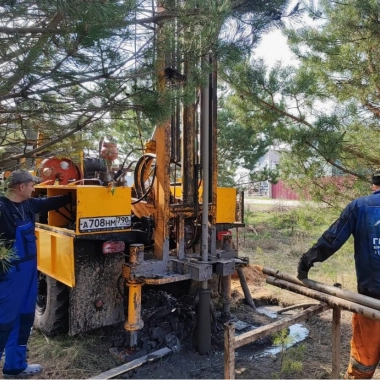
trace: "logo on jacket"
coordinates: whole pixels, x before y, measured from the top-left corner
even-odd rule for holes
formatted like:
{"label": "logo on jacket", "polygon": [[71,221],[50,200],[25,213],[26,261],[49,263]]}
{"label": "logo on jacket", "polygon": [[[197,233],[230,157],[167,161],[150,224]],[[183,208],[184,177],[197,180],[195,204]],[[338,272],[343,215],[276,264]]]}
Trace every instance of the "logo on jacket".
{"label": "logo on jacket", "polygon": [[380,238],[375,238],[371,239],[373,240],[373,247],[375,255],[380,255]]}

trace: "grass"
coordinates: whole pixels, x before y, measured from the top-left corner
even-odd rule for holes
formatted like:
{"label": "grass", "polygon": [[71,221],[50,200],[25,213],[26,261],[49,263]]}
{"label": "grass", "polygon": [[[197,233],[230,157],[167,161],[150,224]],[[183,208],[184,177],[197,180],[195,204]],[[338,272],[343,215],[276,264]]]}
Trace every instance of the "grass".
{"label": "grass", "polygon": [[63,335],[50,338],[46,337],[38,331],[34,329],[28,347],[34,363],[39,363],[43,364],[44,370],[42,374],[45,378],[88,378],[115,367],[121,364],[116,358],[111,355],[101,336],[89,334],[78,335],[74,337]]}
{"label": "grass", "polygon": [[[319,208],[312,205],[303,205],[296,207],[270,206],[265,210],[255,210],[255,205],[248,205],[246,215],[246,228],[244,233],[240,233],[239,242],[240,255],[249,257],[251,263],[264,266],[268,266],[290,274],[296,274],[298,262],[303,253],[307,252],[329,226],[336,220],[339,215],[336,211],[326,208]],[[338,282],[342,284],[343,288],[356,291],[356,281],[353,250],[353,239],[351,239],[335,254],[323,263],[316,263],[309,273],[309,278],[330,284]]]}
{"label": "grass", "polygon": [[295,339],[288,335],[288,331],[289,330],[285,329],[275,334],[273,341],[273,345],[281,346],[280,361],[280,369],[279,378],[284,378],[284,375],[288,376],[291,375],[300,375],[302,371],[303,367],[304,356],[306,348],[304,344],[300,344],[296,346],[288,348],[288,346],[292,345]]}

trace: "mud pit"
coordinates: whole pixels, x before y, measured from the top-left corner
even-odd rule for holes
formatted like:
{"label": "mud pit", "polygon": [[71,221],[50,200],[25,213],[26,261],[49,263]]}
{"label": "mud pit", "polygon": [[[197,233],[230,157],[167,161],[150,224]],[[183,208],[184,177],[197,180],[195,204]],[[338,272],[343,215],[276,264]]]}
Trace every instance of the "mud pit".
{"label": "mud pit", "polygon": [[[147,295],[144,313],[145,326],[141,333],[140,350],[134,353],[129,352],[116,344],[112,351],[126,362],[163,347],[171,348],[173,353],[155,362],[148,363],[118,376],[118,378],[167,379],[224,378],[224,353],[223,349],[224,339],[223,319],[220,312],[221,306],[214,302],[216,309],[212,329],[212,349],[208,355],[198,355],[196,343],[196,317],[193,299],[189,298],[177,299],[162,292],[152,292]],[[262,379],[267,378],[330,378],[331,368],[331,331],[332,311],[327,311],[300,324],[309,331],[307,338],[290,349],[272,355],[265,350],[272,345],[272,337],[268,337],[235,350],[235,370],[236,378]],[[257,306],[278,303],[283,307],[304,302],[316,302],[288,291],[285,304],[281,299],[274,299],[269,287],[265,287],[265,277],[254,267],[244,268],[244,270],[250,290]],[[237,334],[274,321],[269,316],[255,312],[252,308],[245,304],[239,280],[237,276],[232,280],[232,300],[231,309],[232,319],[241,321],[244,328],[235,330]],[[349,355],[349,349],[351,312],[342,312],[342,336],[341,373],[345,371]],[[378,371],[373,378],[380,378]],[[118,341],[121,346],[127,342]],[[297,309],[287,314],[296,313]]]}
{"label": "mud pit", "polygon": [[[166,347],[172,350],[174,355],[184,350],[189,351],[197,351],[197,310],[198,305],[197,290],[190,291],[193,295],[181,296],[177,297],[155,287],[152,287],[142,293],[142,318],[145,326],[138,333],[138,351],[132,352],[128,349],[129,343],[129,335],[125,332],[117,332],[118,337],[112,341],[112,347],[110,351],[122,361],[127,362],[148,354],[161,348]],[[221,313],[222,306],[217,292],[213,291],[213,301],[210,309],[212,334],[211,339],[212,351],[223,350],[224,338],[224,323],[228,321],[236,322],[236,333],[242,333],[271,322],[271,318],[264,314],[256,313],[252,308],[245,304],[239,291],[235,288],[239,283],[238,277],[232,279],[232,295],[231,314],[228,318]],[[256,270],[252,268],[248,268],[252,276]],[[262,345],[265,340],[261,340],[256,344]],[[265,339],[269,344],[271,339]],[[251,280],[251,284],[255,282]]]}

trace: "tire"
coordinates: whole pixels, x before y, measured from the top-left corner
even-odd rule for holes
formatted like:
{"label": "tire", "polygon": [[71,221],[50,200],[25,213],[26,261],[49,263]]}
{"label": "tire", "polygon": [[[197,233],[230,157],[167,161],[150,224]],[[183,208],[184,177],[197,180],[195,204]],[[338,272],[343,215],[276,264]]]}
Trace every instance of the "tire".
{"label": "tire", "polygon": [[67,333],[69,328],[69,287],[54,279],[49,276],[39,272],[38,279],[38,293],[35,314],[34,327],[47,336],[52,336]]}

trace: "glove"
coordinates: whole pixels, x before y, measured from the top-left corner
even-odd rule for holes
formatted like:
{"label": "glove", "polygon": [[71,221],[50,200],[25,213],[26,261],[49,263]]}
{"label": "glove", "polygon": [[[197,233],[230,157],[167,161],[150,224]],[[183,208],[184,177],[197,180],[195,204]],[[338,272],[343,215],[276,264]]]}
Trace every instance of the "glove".
{"label": "glove", "polygon": [[71,204],[72,202],[72,198],[73,200],[71,192],[67,193],[69,194],[64,195],[65,203],[66,201],[65,205],[67,204]]}
{"label": "glove", "polygon": [[307,279],[308,277],[308,273],[311,267],[305,264],[304,260],[303,262],[303,257],[300,258],[297,269],[297,278],[300,280]]}

